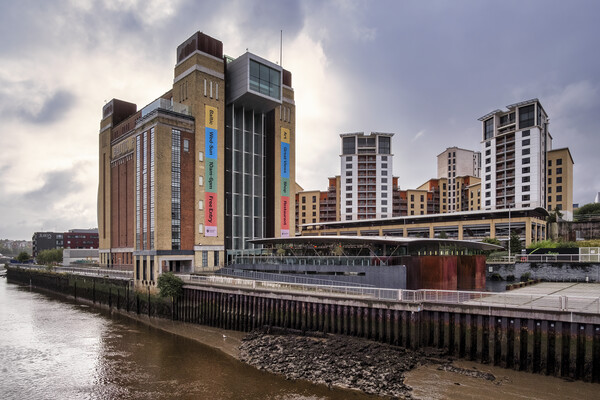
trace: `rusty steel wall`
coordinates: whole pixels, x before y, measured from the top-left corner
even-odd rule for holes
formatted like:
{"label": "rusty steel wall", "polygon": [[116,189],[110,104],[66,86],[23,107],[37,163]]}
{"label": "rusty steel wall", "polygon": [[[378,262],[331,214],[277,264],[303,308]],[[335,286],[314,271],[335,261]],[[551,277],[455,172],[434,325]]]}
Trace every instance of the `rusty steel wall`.
{"label": "rusty steel wall", "polygon": [[457,290],[457,256],[413,256],[411,257],[404,257],[403,260],[407,267],[407,289],[426,289]]}
{"label": "rusty steel wall", "polygon": [[457,290],[485,290],[485,256],[481,255],[463,255],[461,256],[457,256]]}

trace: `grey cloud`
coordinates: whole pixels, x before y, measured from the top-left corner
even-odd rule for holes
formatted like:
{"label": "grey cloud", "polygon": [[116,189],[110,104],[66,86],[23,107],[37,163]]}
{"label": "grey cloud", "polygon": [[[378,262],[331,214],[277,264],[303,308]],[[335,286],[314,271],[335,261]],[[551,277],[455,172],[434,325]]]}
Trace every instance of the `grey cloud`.
{"label": "grey cloud", "polygon": [[35,111],[25,108],[19,108],[18,113],[19,117],[28,122],[39,124],[46,124],[55,122],[59,120],[69,111],[75,106],[75,97],[73,93],[65,90],[59,89],[46,99],[44,101],[39,111]]}
{"label": "grey cloud", "polygon": [[45,174],[43,178],[43,184],[40,188],[28,192],[23,195],[23,200],[32,204],[45,204],[50,210],[53,203],[76,190],[78,186],[78,182],[74,179],[77,167],[73,167],[72,169],[68,170],[52,171]]}
{"label": "grey cloud", "polygon": [[83,203],[88,199],[80,199],[79,194],[87,183],[80,182],[76,176],[79,169],[85,167],[84,163],[79,163],[70,168],[46,173],[42,178],[43,184],[40,188],[23,193],[8,192],[10,188],[4,183],[0,183],[0,238],[29,238],[34,231],[47,230],[65,230],[81,227],[92,227],[97,225],[97,221],[89,219],[87,211],[90,205]]}

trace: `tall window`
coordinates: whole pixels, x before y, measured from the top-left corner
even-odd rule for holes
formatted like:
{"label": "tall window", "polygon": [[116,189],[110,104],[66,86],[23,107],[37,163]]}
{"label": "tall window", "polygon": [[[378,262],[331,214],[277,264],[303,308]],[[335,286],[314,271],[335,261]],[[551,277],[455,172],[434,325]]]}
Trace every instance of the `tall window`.
{"label": "tall window", "polygon": [[355,138],[353,137],[344,137],[343,140],[343,154],[353,154],[356,152],[355,149]]}
{"label": "tall window", "polygon": [[181,172],[181,134],[179,130],[172,129],[172,159],[171,170],[172,174],[171,191],[171,210],[172,216],[171,220],[172,238],[172,250],[179,250],[181,247]]}
{"label": "tall window", "polygon": [[535,106],[536,105],[532,104],[527,106],[521,107],[519,109],[519,129],[528,128],[526,127],[534,126],[535,122]]}
{"label": "tall window", "polygon": [[391,151],[390,146],[390,137],[379,137],[379,153],[382,154],[390,154]]}
{"label": "tall window", "polygon": [[[148,168],[148,133],[144,131],[143,136],[143,154],[142,177],[143,186],[142,191],[142,235],[142,245],[143,249],[148,249],[148,244],[147,240],[148,232]],[[144,277],[145,279],[145,272]]]}
{"label": "tall window", "polygon": [[149,231],[150,237],[149,239],[150,243],[150,249],[154,249],[155,214],[154,205],[155,189],[154,180],[155,182],[154,167],[154,162],[155,150],[154,139],[155,133],[154,128],[151,128],[150,133],[150,233]]}
{"label": "tall window", "polygon": [[[136,215],[141,219],[141,160],[141,137],[139,134],[136,138]],[[137,249],[141,249],[141,229],[139,221],[136,225],[136,245]],[[136,276],[140,277],[139,276],[139,262],[138,265],[138,270]]]}
{"label": "tall window", "polygon": [[494,119],[492,117],[484,122],[484,138],[485,140],[490,139],[493,137],[494,129],[493,123]]}

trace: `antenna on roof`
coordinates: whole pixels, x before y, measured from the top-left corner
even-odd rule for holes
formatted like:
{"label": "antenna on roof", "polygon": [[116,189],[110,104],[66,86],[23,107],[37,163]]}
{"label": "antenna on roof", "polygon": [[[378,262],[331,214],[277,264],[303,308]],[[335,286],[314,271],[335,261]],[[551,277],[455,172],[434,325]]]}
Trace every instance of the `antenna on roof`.
{"label": "antenna on roof", "polygon": [[280,30],[280,57],[279,64],[281,68],[282,66],[282,30]]}

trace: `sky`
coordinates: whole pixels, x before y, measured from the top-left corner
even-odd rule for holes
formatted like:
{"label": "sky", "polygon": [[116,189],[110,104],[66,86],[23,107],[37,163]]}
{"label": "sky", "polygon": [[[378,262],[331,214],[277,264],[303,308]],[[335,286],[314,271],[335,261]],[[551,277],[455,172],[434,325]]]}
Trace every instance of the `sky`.
{"label": "sky", "polygon": [[98,137],[102,106],[113,97],[132,102],[142,108],[172,87],[177,46],[198,30],[224,42],[224,54],[237,58],[247,50],[277,63],[280,57],[280,34],[283,30],[282,66],[292,72],[296,106],[296,181],[306,190],[326,190],[328,177],[340,174],[340,134],[354,132],[393,132],[394,172],[402,189],[416,187],[437,175],[437,155],[452,146],[481,151],[481,115],[521,101],[538,97],[549,116],[554,148],[569,147],[574,159],[574,203],[591,203],[600,188],[600,136],[596,122],[600,114],[600,1],[515,0],[391,1],[306,1],[82,0],[0,1],[0,103],[0,238],[30,239],[34,232],[97,227]]}

